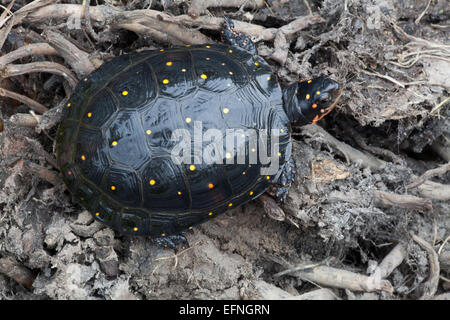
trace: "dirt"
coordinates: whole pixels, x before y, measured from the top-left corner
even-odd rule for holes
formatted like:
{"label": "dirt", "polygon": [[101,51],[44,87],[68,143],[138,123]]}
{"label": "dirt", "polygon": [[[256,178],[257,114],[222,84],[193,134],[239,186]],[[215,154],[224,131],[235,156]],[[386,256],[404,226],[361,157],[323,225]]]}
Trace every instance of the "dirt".
{"label": "dirt", "polygon": [[[448,266],[450,211],[447,192],[450,176],[448,171],[430,178],[440,186],[441,200],[432,197],[432,210],[415,210],[397,206],[379,206],[374,196],[375,190],[426,197],[420,188],[407,189],[407,185],[426,171],[449,162],[449,103],[441,104],[449,97],[450,83],[449,14],[447,1],[433,0],[419,22],[414,22],[425,9],[427,1],[410,1],[357,0],[294,1],[272,0],[260,9],[209,8],[206,15],[217,17],[227,16],[267,28],[280,28],[295,19],[310,14],[320,15],[324,21],[288,36],[289,50],[284,66],[269,58],[274,50],[274,41],[259,41],[257,46],[283,84],[324,74],[330,75],[344,85],[343,96],[337,109],[317,124],[350,149],[339,148],[323,135],[295,127],[293,151],[297,166],[297,176],[283,209],[286,214],[286,221],[276,221],[265,215],[261,204],[257,201],[246,204],[195,228],[186,235],[191,246],[176,252],[156,245],[149,239],[121,235],[93,220],[90,214],[74,202],[62,182],[52,185],[39,174],[30,171],[27,161],[38,164],[52,172],[58,172],[50,163],[60,107],[66,100],[70,90],[62,77],[43,72],[29,73],[2,79],[1,88],[24,95],[51,109],[42,116],[37,127],[24,127],[10,121],[11,115],[30,112],[26,105],[9,98],[0,98],[0,259],[12,258],[32,285],[28,286],[0,263],[0,299],[226,299],[297,298],[318,289],[318,285],[295,273],[274,276],[287,268],[279,259],[294,265],[305,263],[323,265],[369,277],[396,245],[400,244],[406,251],[405,258],[385,277],[393,287],[392,293],[381,290],[353,291],[337,284],[319,285],[329,289],[332,298],[353,299],[420,299],[431,283],[430,255],[411,238],[412,233],[425,240],[439,257],[440,277],[432,297],[448,295],[450,270]],[[88,55],[93,64],[120,54],[144,48],[169,47],[171,43],[161,43],[149,36],[95,22],[92,28],[99,38],[92,36],[85,23],[74,27],[63,17],[29,23],[26,19],[11,28],[2,48],[2,56],[28,43],[46,42],[39,34],[50,29],[58,31]],[[110,1],[92,1],[122,10],[151,9],[175,15],[187,14],[189,1]],[[70,67],[60,56],[33,55],[14,62],[19,65],[37,61],[53,61]],[[197,30],[214,41],[220,41],[219,31],[205,27]],[[18,0],[10,10],[18,11],[27,2]],[[28,139],[37,142],[45,152],[37,152]],[[363,152],[372,162],[357,157],[354,150]],[[80,1],[59,1],[68,4]]]}

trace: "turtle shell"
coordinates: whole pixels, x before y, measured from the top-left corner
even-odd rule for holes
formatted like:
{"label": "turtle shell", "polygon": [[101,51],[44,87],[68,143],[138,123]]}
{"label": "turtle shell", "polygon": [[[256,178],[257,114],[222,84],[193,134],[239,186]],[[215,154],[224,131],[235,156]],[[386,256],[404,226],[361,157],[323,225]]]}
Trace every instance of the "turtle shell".
{"label": "turtle shell", "polygon": [[[106,63],[80,82],[64,108],[63,119],[59,127],[56,150],[57,158],[65,183],[76,199],[100,221],[125,234],[160,236],[175,234],[256,198],[278,179],[281,169],[291,152],[290,125],[282,106],[282,93],[274,75],[264,60],[239,48],[217,44],[157,50],[119,56]],[[261,169],[268,165],[250,143],[249,130],[256,132],[259,138],[264,137],[279,148],[279,170],[266,175],[261,175]],[[178,132],[202,138],[194,142],[188,155],[204,156],[200,161],[178,162],[171,155],[179,142],[172,136]],[[230,132],[236,132],[234,147],[221,152],[213,148],[211,132],[227,140]],[[244,150],[246,160],[238,159],[238,150]],[[250,158],[251,153],[257,153],[256,161]]]}

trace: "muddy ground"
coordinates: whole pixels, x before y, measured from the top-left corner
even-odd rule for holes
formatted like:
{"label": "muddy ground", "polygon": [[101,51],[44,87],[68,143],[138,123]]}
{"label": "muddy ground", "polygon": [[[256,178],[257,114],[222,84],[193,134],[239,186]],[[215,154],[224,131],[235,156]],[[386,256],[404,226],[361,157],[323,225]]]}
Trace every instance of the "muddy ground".
{"label": "muddy ground", "polygon": [[[18,0],[8,8],[10,1],[0,1],[4,7],[0,20],[1,68],[0,142],[0,299],[373,299],[448,299],[450,286],[449,206],[450,192],[449,160],[450,16],[448,1],[313,0],[229,1],[234,7],[216,7],[224,1],[92,0],[87,20],[79,0],[57,1],[48,0],[26,1]],[[194,229],[187,236],[191,247],[177,252],[157,246],[148,239],[120,235],[98,223],[79,205],[73,202],[54,165],[53,147],[61,106],[66,102],[76,82],[103,62],[123,53],[149,48],[220,41],[220,24],[224,14],[240,22],[235,27],[257,39],[258,51],[270,64],[282,84],[327,74],[344,85],[343,97],[335,111],[317,125],[294,129],[294,154],[298,169],[297,178],[283,208],[286,214],[284,221],[276,221],[265,215],[259,201],[244,205]],[[19,55],[17,49],[39,43],[31,53]]]}

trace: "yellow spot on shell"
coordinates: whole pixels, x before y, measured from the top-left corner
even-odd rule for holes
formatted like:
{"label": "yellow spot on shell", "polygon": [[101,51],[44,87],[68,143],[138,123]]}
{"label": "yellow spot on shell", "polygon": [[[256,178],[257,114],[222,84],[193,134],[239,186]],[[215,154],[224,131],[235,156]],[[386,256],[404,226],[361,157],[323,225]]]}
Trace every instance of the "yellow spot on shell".
{"label": "yellow spot on shell", "polygon": [[211,59],[208,57],[205,59],[208,61]]}
{"label": "yellow spot on shell", "polygon": [[168,79],[164,79],[162,82],[164,83],[162,84],[168,84],[169,82],[169,80]]}
{"label": "yellow spot on shell", "polygon": [[111,190],[114,190],[112,191],[116,190],[116,187],[115,186],[111,186]]}
{"label": "yellow spot on shell", "polygon": [[182,192],[180,191],[178,191],[178,195],[182,195]]}
{"label": "yellow spot on shell", "polygon": [[161,52],[162,52],[165,50],[163,49],[158,50]]}
{"label": "yellow spot on shell", "polygon": [[254,152],[257,150],[254,148],[252,148],[251,151]]}
{"label": "yellow spot on shell", "polygon": [[191,226],[188,228],[191,230],[194,228]]}
{"label": "yellow spot on shell", "polygon": [[116,146],[117,145],[117,141],[113,141],[112,144],[112,146]]}
{"label": "yellow spot on shell", "polygon": [[189,123],[193,120],[189,117],[188,117],[185,119],[186,123]]}
{"label": "yellow spot on shell", "polygon": [[280,129],[280,132],[283,133],[284,131],[284,129]]}
{"label": "yellow spot on shell", "polygon": [[312,80],[308,80],[307,82],[308,84],[312,82]]}
{"label": "yellow spot on shell", "polygon": [[146,134],[149,135],[153,132],[149,129],[147,131],[146,129]]}
{"label": "yellow spot on shell", "polygon": [[228,205],[229,207],[233,207],[231,206],[234,204],[230,203]]}
{"label": "yellow spot on shell", "polygon": [[227,159],[231,158],[231,153],[226,153],[226,157]]}
{"label": "yellow spot on shell", "polygon": [[221,63],[222,67],[223,66],[227,65],[225,63]]}
{"label": "yellow spot on shell", "polygon": [[186,47],[190,47],[192,45],[188,44],[187,43]]}
{"label": "yellow spot on shell", "polygon": [[88,79],[89,78],[86,78],[82,79],[86,82]]}
{"label": "yellow spot on shell", "polygon": [[188,71],[184,68],[180,70],[183,72],[184,72]]}
{"label": "yellow spot on shell", "polygon": [[209,212],[208,214],[210,217],[213,213],[214,212]]}
{"label": "yellow spot on shell", "polygon": [[86,156],[84,155],[82,155],[81,158],[84,162],[86,160]]}
{"label": "yellow spot on shell", "polygon": [[245,175],[246,174],[245,170],[243,173],[242,171],[242,175]]}
{"label": "yellow spot on shell", "polygon": [[269,76],[268,75],[267,80],[271,80],[271,77]]}
{"label": "yellow spot on shell", "polygon": [[224,108],[223,111],[223,113],[228,114],[229,112],[229,108]]}
{"label": "yellow spot on shell", "polygon": [[87,115],[87,117],[90,117],[88,118],[92,117],[92,113],[90,111]]}
{"label": "yellow spot on shell", "polygon": [[134,226],[133,231],[137,232],[135,231],[138,231],[138,229],[139,228],[135,227]]}
{"label": "yellow spot on shell", "polygon": [[189,169],[192,171],[195,171],[196,168],[195,165],[190,165]]}
{"label": "yellow spot on shell", "polygon": [[203,79],[207,79],[207,75],[206,74],[202,74],[200,77]]}
{"label": "yellow spot on shell", "polygon": [[152,178],[149,182],[150,185],[155,185],[156,183],[157,182],[153,179]]}
{"label": "yellow spot on shell", "polygon": [[233,72],[231,71],[228,73],[231,75],[233,75]]}
{"label": "yellow spot on shell", "polygon": [[123,92],[122,90],[122,95],[125,96],[129,95],[128,94],[128,91],[124,90]]}
{"label": "yellow spot on shell", "polygon": [[310,95],[308,93],[306,96],[307,101],[310,97]]}
{"label": "yellow spot on shell", "polygon": [[96,212],[95,215],[98,216],[101,214],[98,212]]}
{"label": "yellow spot on shell", "polygon": [[253,190],[252,192],[251,190],[250,193],[249,192],[250,196],[254,194]]}
{"label": "yellow spot on shell", "polygon": [[164,233],[162,233],[161,236],[164,237],[167,235]]}
{"label": "yellow spot on shell", "polygon": [[319,95],[320,95],[320,91],[316,91],[316,94]]}
{"label": "yellow spot on shell", "polygon": [[232,53],[233,51],[231,49],[227,52]]}
{"label": "yellow spot on shell", "polygon": [[210,45],[206,45],[206,48],[211,48],[211,46]]}
{"label": "yellow spot on shell", "polygon": [[281,152],[278,152],[278,156],[281,156],[282,155]]}
{"label": "yellow spot on shell", "polygon": [[270,178],[270,176],[266,176],[266,179],[269,180]]}
{"label": "yellow spot on shell", "polygon": [[71,105],[71,103],[69,103],[68,102],[67,107],[70,107]]}
{"label": "yellow spot on shell", "polygon": [[172,66],[173,63],[171,61],[167,61],[169,62],[166,62],[167,67],[168,66]]}

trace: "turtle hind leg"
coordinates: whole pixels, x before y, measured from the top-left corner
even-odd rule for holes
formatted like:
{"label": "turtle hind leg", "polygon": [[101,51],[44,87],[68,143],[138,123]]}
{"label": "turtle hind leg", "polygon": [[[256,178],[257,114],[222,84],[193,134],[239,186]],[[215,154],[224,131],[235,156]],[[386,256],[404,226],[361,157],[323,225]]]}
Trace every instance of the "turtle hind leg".
{"label": "turtle hind leg", "polygon": [[233,46],[239,47],[255,55],[257,54],[256,47],[252,40],[249,37],[242,33],[234,30],[234,24],[232,20],[227,17],[224,17],[224,23],[222,32],[225,41],[229,44]]}
{"label": "turtle hind leg", "polygon": [[153,242],[158,245],[162,247],[168,247],[177,252],[177,247],[181,244],[188,248],[190,247],[189,243],[183,232],[179,233],[181,234],[176,234],[164,236],[153,238]]}

